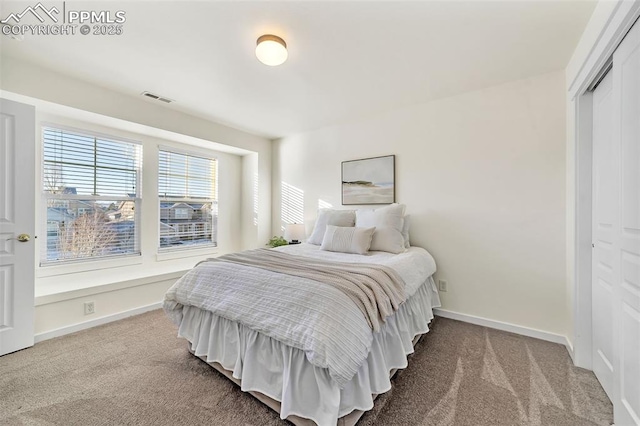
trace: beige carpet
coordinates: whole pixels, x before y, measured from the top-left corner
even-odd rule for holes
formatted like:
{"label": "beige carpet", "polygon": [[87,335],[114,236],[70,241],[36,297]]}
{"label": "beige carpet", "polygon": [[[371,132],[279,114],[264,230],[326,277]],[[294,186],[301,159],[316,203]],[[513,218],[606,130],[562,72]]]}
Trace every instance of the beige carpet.
{"label": "beige carpet", "polygon": [[[43,342],[30,349],[0,357],[0,425],[286,425],[276,414],[248,395],[203,362],[190,355],[183,340],[176,338],[176,330],[160,310],[56,339]],[[419,343],[407,369],[397,374],[392,391],[379,397],[376,407],[361,418],[360,426],[379,425],[609,425],[612,420],[612,406],[592,373],[572,366],[565,348],[559,345],[441,318]]]}

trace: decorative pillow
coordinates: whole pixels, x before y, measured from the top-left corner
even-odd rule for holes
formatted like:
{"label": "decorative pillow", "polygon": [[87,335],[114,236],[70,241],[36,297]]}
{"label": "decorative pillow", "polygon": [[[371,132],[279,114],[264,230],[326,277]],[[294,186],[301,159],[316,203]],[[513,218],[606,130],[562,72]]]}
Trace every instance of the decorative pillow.
{"label": "decorative pillow", "polygon": [[410,246],[410,238],[409,234],[410,222],[411,215],[405,215],[404,218],[404,222],[402,230],[402,235],[404,239],[404,244],[405,248],[409,248]]}
{"label": "decorative pillow", "polygon": [[404,222],[404,217],[405,205],[401,204],[392,204],[375,210],[369,209],[360,209],[356,211],[356,227],[375,227],[376,229],[373,236],[370,250],[375,251],[383,251],[393,253],[401,253],[405,251],[405,240],[402,233]]}
{"label": "decorative pillow", "polygon": [[331,225],[327,225],[321,247],[321,250],[346,253],[362,254],[366,254],[369,250],[374,232],[376,228],[340,227]]}
{"label": "decorative pillow", "polygon": [[318,212],[318,216],[313,230],[310,236],[307,240],[307,243],[316,245],[320,245],[322,244],[327,225],[346,227],[353,227],[355,224],[355,210],[320,209]]}

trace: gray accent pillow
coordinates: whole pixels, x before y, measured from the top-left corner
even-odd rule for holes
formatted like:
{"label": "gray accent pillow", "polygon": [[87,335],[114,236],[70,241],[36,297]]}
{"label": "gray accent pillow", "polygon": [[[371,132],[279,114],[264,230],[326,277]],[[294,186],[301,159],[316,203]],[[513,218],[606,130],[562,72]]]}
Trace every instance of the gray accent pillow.
{"label": "gray accent pillow", "polygon": [[307,241],[308,244],[320,245],[322,244],[327,225],[330,225],[344,227],[353,227],[355,224],[355,210],[350,210],[320,209],[318,212],[318,216],[313,230]]}
{"label": "gray accent pillow", "polygon": [[360,254],[366,254],[369,250],[376,227],[367,228],[347,227],[340,227],[331,225],[327,225],[325,234],[321,246],[321,250],[336,252]]}

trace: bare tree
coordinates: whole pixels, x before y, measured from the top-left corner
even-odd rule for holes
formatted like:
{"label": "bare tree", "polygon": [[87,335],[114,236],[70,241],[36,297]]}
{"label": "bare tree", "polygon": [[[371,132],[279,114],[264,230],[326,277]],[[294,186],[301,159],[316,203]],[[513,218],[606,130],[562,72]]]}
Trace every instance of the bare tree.
{"label": "bare tree", "polygon": [[62,258],[80,258],[91,257],[103,254],[106,248],[113,246],[117,236],[113,229],[110,227],[108,216],[102,212],[96,211],[79,216],[67,225],[61,226],[59,236],[59,249]]}
{"label": "bare tree", "polygon": [[62,182],[62,173],[60,165],[45,165],[44,176],[44,187],[45,191],[52,194],[56,194],[64,192],[66,186]]}
{"label": "bare tree", "polygon": [[[55,165],[45,164],[43,183],[45,192],[52,194],[59,194],[64,193],[66,186],[62,181],[62,173],[60,165]],[[68,200],[52,199],[47,199],[47,207],[60,208],[68,208]]]}

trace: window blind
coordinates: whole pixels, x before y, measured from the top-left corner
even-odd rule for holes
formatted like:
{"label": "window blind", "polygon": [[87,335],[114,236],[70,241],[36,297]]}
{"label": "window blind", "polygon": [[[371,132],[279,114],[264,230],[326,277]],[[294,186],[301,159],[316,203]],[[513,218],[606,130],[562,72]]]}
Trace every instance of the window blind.
{"label": "window blind", "polygon": [[159,157],[159,195],[163,198],[198,199],[217,200],[216,190],[217,166],[217,160],[213,158],[207,158],[169,151],[161,150]]}
{"label": "window blind", "polygon": [[198,245],[217,245],[217,160],[168,150],[160,150],[159,158],[158,186],[160,214],[160,237],[159,246],[163,249],[189,248]]}
{"label": "window blind", "polygon": [[139,164],[139,145],[91,136],[73,133],[58,129],[44,128],[44,190],[53,193],[58,193],[67,188],[73,188],[74,193],[80,195],[123,197],[136,198]]}
{"label": "window blind", "polygon": [[139,188],[141,155],[140,145],[115,139],[45,126],[43,130],[43,162],[42,189],[45,200],[47,237],[43,244],[41,263],[45,263],[123,255],[139,254],[138,225]]}

